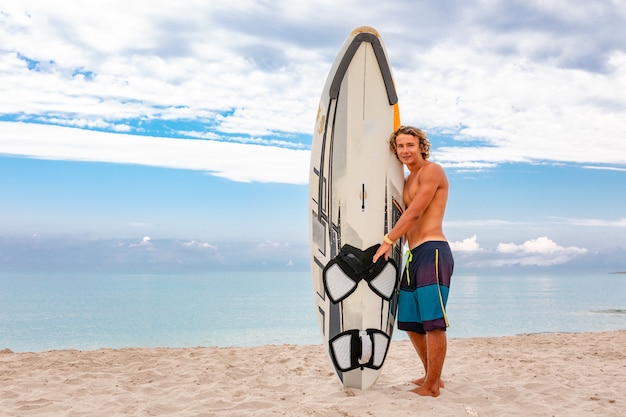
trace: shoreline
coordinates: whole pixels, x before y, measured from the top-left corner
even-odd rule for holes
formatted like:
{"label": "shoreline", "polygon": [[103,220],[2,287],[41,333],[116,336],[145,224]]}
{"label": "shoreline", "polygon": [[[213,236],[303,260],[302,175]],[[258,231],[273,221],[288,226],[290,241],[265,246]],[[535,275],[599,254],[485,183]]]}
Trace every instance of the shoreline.
{"label": "shoreline", "polygon": [[419,361],[409,341],[392,341],[381,376],[372,389],[364,391],[342,388],[321,345],[272,345],[253,347],[134,348],[11,353],[7,347],[0,351],[0,414],[4,416],[78,414],[96,416],[126,415],[209,416],[275,415],[355,416],[372,415],[390,417],[425,415],[460,416],[594,415],[620,416],[626,408],[626,330],[592,333],[551,333],[449,340],[447,357],[442,376],[447,384],[438,398],[423,398],[407,391],[413,387],[409,381],[421,375]]}
{"label": "shoreline", "polygon": [[[9,346],[0,346],[0,355],[5,354],[31,354],[70,351],[86,353],[99,351],[140,350],[163,349],[179,350],[192,349],[222,349],[231,348],[254,349],[269,347],[289,346],[298,347],[312,347],[320,345],[322,343],[300,343],[287,342],[279,344],[271,343],[261,345],[209,345],[169,346],[122,346],[114,347],[106,346],[91,348],[85,348],[71,347],[55,349],[29,350],[14,350]],[[455,340],[475,340],[509,338],[528,336],[588,334],[592,335],[598,333],[613,333],[626,331],[626,329],[606,329],[592,332],[586,331],[552,331],[530,332],[500,335],[478,336],[467,337],[463,336],[452,337],[448,334],[448,343]],[[398,342],[400,344],[409,341],[408,337],[404,338],[396,339],[396,332],[404,332],[395,328],[391,346]],[[618,314],[622,314],[626,313],[626,309],[611,309],[609,310],[598,310],[594,312]]]}

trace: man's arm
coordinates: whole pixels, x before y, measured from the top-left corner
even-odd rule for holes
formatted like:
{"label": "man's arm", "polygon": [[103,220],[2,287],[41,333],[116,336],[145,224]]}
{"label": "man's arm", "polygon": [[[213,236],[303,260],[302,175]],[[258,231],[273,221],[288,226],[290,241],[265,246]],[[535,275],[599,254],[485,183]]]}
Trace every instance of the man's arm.
{"label": "man's arm", "polygon": [[[394,227],[389,233],[388,236],[391,241],[396,241],[408,232],[415,226],[415,222],[419,220],[431,203],[440,184],[443,177],[443,170],[438,164],[430,163],[424,167],[418,178],[417,193],[413,196],[409,205],[405,210]],[[382,255],[387,260],[392,245],[384,241],[372,259],[375,263]]]}

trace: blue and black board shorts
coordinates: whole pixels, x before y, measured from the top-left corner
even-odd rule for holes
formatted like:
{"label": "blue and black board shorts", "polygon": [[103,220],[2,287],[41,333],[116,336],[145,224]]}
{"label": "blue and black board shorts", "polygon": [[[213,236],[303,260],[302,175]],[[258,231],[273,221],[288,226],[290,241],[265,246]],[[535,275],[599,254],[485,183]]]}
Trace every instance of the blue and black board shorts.
{"label": "blue and black board shorts", "polygon": [[424,334],[429,331],[437,329],[445,330],[448,326],[448,321],[446,313],[446,307],[450,283],[454,265],[453,257],[448,242],[444,241],[428,241],[412,249],[408,257],[406,267],[401,280],[398,305],[398,329]]}

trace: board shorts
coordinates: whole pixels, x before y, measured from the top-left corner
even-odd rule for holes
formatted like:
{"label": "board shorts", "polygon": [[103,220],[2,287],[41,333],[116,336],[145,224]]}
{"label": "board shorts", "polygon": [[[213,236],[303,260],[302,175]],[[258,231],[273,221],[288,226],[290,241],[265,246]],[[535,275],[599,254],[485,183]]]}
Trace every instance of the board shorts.
{"label": "board shorts", "polygon": [[453,272],[454,260],[448,242],[444,241],[428,241],[411,250],[409,254],[401,282],[398,303],[398,329],[406,331],[411,331],[423,334],[429,331],[437,329],[447,330],[448,324],[446,312],[446,307],[451,277]]}

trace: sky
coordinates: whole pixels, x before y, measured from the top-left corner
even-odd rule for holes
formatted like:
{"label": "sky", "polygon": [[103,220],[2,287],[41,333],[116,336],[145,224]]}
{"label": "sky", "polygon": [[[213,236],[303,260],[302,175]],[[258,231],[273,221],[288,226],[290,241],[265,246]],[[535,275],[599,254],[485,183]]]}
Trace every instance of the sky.
{"label": "sky", "polygon": [[226,2],[153,0],[149,3],[108,0],[93,2],[7,0],[0,8],[0,270],[199,271],[214,268],[308,268],[308,171],[312,133],[321,91],[335,56],[352,29],[366,24],[378,30],[387,49],[397,88],[402,124],[420,126],[432,139],[432,160],[445,168],[451,189],[443,228],[454,251],[458,269],[584,267],[605,271],[626,271],[626,3],[619,0],[555,1],[354,1],[314,0],[310,2],[233,0]]}

